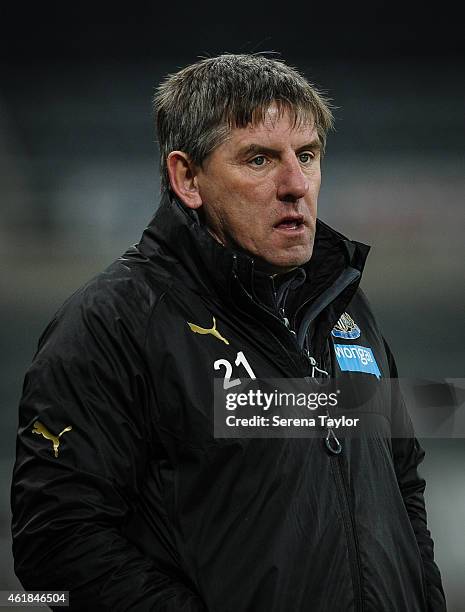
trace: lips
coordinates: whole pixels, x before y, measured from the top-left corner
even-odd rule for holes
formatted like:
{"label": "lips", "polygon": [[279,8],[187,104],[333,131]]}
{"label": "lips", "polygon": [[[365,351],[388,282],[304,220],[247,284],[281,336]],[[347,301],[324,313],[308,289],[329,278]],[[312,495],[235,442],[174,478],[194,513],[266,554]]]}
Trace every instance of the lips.
{"label": "lips", "polygon": [[288,215],[283,217],[276,223],[272,226],[276,229],[292,230],[296,230],[303,225],[304,221],[303,215]]}

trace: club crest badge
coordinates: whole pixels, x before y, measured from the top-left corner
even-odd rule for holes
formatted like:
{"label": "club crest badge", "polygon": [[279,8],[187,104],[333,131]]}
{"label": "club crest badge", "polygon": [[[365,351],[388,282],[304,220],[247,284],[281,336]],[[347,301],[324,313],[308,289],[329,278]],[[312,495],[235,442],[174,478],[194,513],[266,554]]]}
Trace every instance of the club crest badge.
{"label": "club crest badge", "polygon": [[361,330],[348,313],[344,312],[341,316],[331,332],[334,337],[353,340],[359,338],[361,334]]}

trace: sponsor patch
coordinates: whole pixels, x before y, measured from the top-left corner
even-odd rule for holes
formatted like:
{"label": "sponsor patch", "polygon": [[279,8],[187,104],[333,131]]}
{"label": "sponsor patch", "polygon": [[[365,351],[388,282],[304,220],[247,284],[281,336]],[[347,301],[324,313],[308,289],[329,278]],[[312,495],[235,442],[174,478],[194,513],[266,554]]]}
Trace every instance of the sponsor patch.
{"label": "sponsor patch", "polygon": [[344,312],[341,316],[331,332],[333,336],[337,338],[350,339],[355,339],[359,338],[361,334],[361,330],[348,313]]}
{"label": "sponsor patch", "polygon": [[347,371],[367,373],[375,375],[379,379],[381,375],[379,368],[374,356],[371,348],[355,345],[348,345],[334,344],[335,353],[339,366],[342,371]]}

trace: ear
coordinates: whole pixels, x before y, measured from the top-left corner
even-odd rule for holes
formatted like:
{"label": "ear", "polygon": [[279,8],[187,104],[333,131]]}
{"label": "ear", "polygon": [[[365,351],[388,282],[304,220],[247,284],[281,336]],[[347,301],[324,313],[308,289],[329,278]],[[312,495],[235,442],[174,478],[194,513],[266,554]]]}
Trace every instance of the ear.
{"label": "ear", "polygon": [[199,193],[196,175],[196,167],[187,154],[181,151],[172,151],[167,158],[167,169],[172,189],[181,201],[190,208],[195,209],[199,208],[203,203]]}

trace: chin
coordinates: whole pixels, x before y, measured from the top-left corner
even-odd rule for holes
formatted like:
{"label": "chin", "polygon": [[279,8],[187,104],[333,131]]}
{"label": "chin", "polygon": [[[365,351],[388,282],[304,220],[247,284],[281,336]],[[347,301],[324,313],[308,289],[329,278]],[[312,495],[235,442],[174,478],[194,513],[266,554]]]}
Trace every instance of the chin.
{"label": "chin", "polygon": [[312,255],[313,245],[309,248],[310,247],[296,249],[297,252],[289,253],[285,253],[281,256],[270,258],[269,263],[275,266],[275,267],[289,270],[303,265],[309,261]]}
{"label": "chin", "polygon": [[295,258],[274,258],[266,260],[261,260],[259,265],[257,259],[257,268],[263,271],[271,274],[275,274],[284,273],[303,265],[308,262],[311,257],[311,252],[310,255],[305,257]]}

